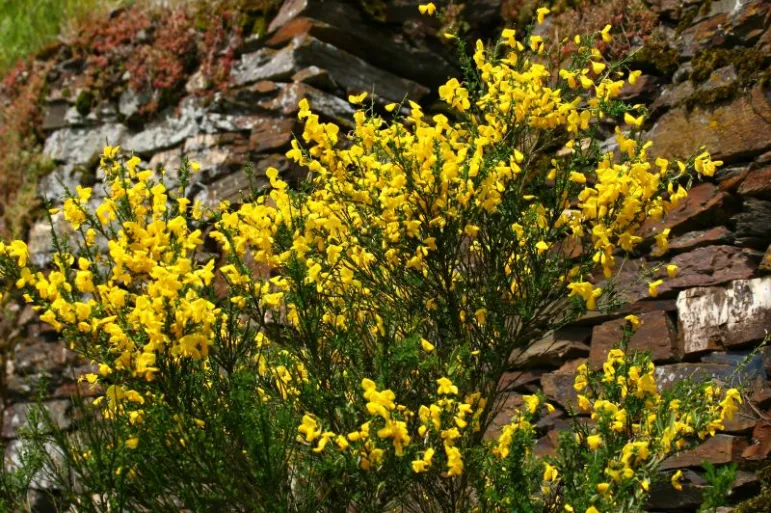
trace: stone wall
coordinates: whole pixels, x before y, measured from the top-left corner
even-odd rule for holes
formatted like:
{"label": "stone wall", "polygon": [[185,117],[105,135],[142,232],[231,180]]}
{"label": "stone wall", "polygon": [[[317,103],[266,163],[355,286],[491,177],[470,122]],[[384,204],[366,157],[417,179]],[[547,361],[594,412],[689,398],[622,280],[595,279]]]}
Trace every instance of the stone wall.
{"label": "stone wall", "polygon": [[[644,255],[623,262],[621,292],[629,304],[613,314],[592,314],[511,357],[512,406],[518,403],[519,395],[539,387],[561,408],[540,422],[539,451],[554,451],[555,435],[576,395],[572,387],[575,368],[584,361],[597,366],[619,336],[624,314],[636,313],[644,323],[631,340],[632,348],[652,350],[663,387],[689,376],[715,376],[745,383],[751,402],[723,433],[698,448],[665,461],[665,469],[686,469],[686,491],[677,494],[667,486],[654,492],[650,510],[695,510],[705,481],[699,474],[700,462],[740,463],[735,499],[757,491],[756,468],[768,459],[771,448],[771,350],[754,351],[771,326],[771,91],[747,69],[747,58],[762,63],[771,50],[771,4],[763,1],[651,0],[648,5],[667,51],[640,63],[645,74],[623,93],[626,100],[650,105],[649,133],[657,155],[688,155],[702,144],[726,164],[713,180],[696,184],[686,202],[663,222],[645,227],[648,239],[665,227],[672,232],[668,258],[680,268],[675,279],[666,279],[656,298],[650,298],[640,273],[647,270],[652,280],[665,274],[654,257]],[[278,167],[286,181],[297,182],[304,174],[283,156],[295,131],[298,100],[306,96],[322,117],[350,127],[353,112],[346,95],[370,90],[379,104],[410,98],[431,107],[436,86],[458,72],[450,50],[436,36],[438,24],[418,16],[416,0],[386,1],[382,20],[376,21],[355,3],[324,0],[286,0],[263,37],[244,39],[226,89],[204,95],[200,71],[191,75],[181,101],[149,122],[137,122],[136,112],[144,99],[128,88],[118,100],[93,106],[85,115],[75,106],[80,78],[69,62],[58,62],[46,97],[44,153],[56,163],[56,170],[40,182],[39,194],[55,201],[66,187],[95,183],[96,158],[105,142],[136,152],[149,165],[174,170],[183,154],[201,163],[203,170],[195,183],[194,197],[212,205],[227,199],[236,203],[247,184],[243,167],[250,162],[259,181],[268,166]],[[37,322],[31,310],[21,309],[0,322],[0,338],[12,343],[0,384],[3,398],[0,437],[9,442],[6,459],[12,461],[19,443],[13,441],[31,403],[40,393],[54,418],[66,427],[70,421],[70,402],[77,376],[88,367],[59,344],[55,332]],[[510,1],[483,0],[465,3],[470,34],[493,36]],[[41,218],[28,232],[33,261],[40,265],[51,261],[50,226]],[[673,62],[669,67],[656,61],[665,57]]]}

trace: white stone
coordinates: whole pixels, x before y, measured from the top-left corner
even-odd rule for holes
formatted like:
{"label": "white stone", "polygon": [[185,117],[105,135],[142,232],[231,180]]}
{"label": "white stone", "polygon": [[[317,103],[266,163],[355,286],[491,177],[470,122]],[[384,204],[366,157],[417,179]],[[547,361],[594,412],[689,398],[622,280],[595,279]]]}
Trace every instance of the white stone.
{"label": "white stone", "polygon": [[689,354],[739,345],[762,339],[771,325],[771,276],[748,280],[736,280],[726,287],[698,287],[686,290],[679,294],[677,300],[677,309],[683,338],[685,354]]}

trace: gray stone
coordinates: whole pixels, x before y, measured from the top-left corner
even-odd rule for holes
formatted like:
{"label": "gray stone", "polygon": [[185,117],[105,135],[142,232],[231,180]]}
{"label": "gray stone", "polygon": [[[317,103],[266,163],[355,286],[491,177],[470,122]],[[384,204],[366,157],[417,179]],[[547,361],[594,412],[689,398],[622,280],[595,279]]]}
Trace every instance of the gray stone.
{"label": "gray stone", "polygon": [[118,104],[118,109],[120,113],[124,118],[129,119],[135,116],[143,105],[150,101],[151,97],[151,93],[149,91],[145,90],[139,92],[135,91],[130,87],[127,87],[120,96]]}
{"label": "gray stone", "polygon": [[738,346],[763,339],[771,323],[771,276],[747,280],[735,280],[726,287],[697,287],[680,292],[677,299],[679,321],[683,340],[683,348],[686,355],[724,347]]}
{"label": "gray stone", "polygon": [[660,365],[654,370],[659,390],[667,390],[672,388],[676,383],[689,379],[699,382],[715,379],[730,386],[737,386],[757,379],[766,380],[765,370],[754,365],[744,367],[733,365],[706,363],[679,363],[668,365]]}
{"label": "gray stone", "polygon": [[769,241],[771,241],[771,201],[767,201],[757,198],[745,198],[742,208],[742,212],[732,218],[736,225],[736,244],[740,246],[752,247],[758,249],[765,249]]}
{"label": "gray stone", "polygon": [[298,104],[301,99],[307,98],[313,111],[326,118],[342,126],[353,127],[353,115],[355,110],[351,104],[344,100],[303,83],[293,83],[291,84],[281,85],[279,93],[276,97],[261,101],[257,104],[264,109],[276,112],[283,116],[294,117],[299,110]]}
{"label": "gray stone", "polygon": [[303,66],[314,65],[327,70],[334,81],[349,92],[369,92],[375,96],[386,101],[400,101],[406,97],[417,102],[430,91],[427,88],[417,83],[371,65],[362,59],[329,44],[311,37],[306,37],[298,47],[296,53],[296,61]]}
{"label": "gray stone", "polygon": [[81,184],[82,174],[81,170],[70,165],[63,165],[58,167],[50,173],[40,178],[38,185],[38,195],[45,200],[48,200],[60,205],[66,198],[66,191],[68,190],[74,193],[77,186]]}
{"label": "gray stone", "polygon": [[70,107],[69,103],[65,101],[56,101],[48,104],[46,108],[42,127],[44,131],[51,131],[67,127],[69,125],[65,118],[66,114]]}
{"label": "gray stone", "polygon": [[297,44],[293,43],[278,51],[267,48],[263,48],[255,52],[243,55],[239,64],[232,72],[233,83],[237,86],[241,86],[263,80],[278,81],[289,79],[295,71],[297,67],[295,60],[295,52]]}
{"label": "gray stone", "polygon": [[[51,225],[47,219],[34,223],[30,229],[27,241],[30,260],[36,266],[43,267],[51,263],[54,251],[52,236],[53,232]],[[62,211],[52,216],[52,220],[58,236],[67,236],[72,233],[71,227],[64,219]]]}
{"label": "gray stone", "polygon": [[[250,181],[245,171],[241,170],[214,182],[206,187],[202,192],[197,195],[195,199],[201,201],[203,205],[210,208],[214,208],[223,201],[228,201],[232,203],[240,203],[244,197],[248,194],[250,187]],[[254,176],[253,179],[258,188],[266,187],[269,183],[268,179],[264,176]]]}
{"label": "gray stone", "polygon": [[193,101],[188,101],[181,107],[179,115],[174,115],[167,113],[166,117],[148,125],[145,130],[130,137],[126,144],[126,149],[134,151],[138,154],[148,156],[162,150],[176,146],[199,131],[199,123],[204,115],[204,111]]}
{"label": "gray stone", "polygon": [[[3,411],[2,437],[9,439],[17,437],[20,429],[27,425],[30,412],[37,408],[37,404],[31,403],[16,403]],[[50,418],[60,429],[67,429],[71,424],[71,402],[67,400],[53,400],[42,403]],[[44,427],[41,423],[40,428]]]}
{"label": "gray stone", "polygon": [[[58,510],[52,506],[52,501],[46,490],[54,490],[57,486],[54,478],[43,469],[34,475],[30,483],[31,490],[29,490],[28,497],[32,511],[39,513],[54,513]],[[13,440],[5,447],[4,463],[9,472],[20,468],[23,463],[25,456],[25,450],[24,443],[19,440]],[[62,456],[61,451],[52,442],[45,442],[44,447],[45,452],[53,458],[55,462],[62,462]]]}
{"label": "gray stone", "polygon": [[95,161],[105,145],[115,146],[124,144],[128,138],[128,130],[123,124],[106,124],[98,127],[88,128],[65,128],[54,132],[46,139],[43,150],[44,155],[59,163],[68,163],[74,165],[87,165]]}
{"label": "gray stone", "polygon": [[338,87],[327,71],[316,66],[310,66],[299,71],[292,76],[292,80],[295,82],[301,82],[326,91],[333,91]]}

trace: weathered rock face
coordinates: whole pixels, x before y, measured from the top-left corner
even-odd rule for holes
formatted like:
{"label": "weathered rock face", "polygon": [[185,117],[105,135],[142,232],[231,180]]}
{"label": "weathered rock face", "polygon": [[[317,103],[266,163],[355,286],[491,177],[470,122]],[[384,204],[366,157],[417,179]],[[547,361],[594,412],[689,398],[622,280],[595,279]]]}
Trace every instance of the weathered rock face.
{"label": "weathered rock face", "polygon": [[[741,467],[768,459],[771,448],[771,386],[771,350],[751,356],[771,326],[771,90],[746,80],[749,51],[771,52],[771,4],[765,1],[652,0],[648,3],[674,56],[671,71],[662,71],[657,62],[641,62],[644,73],[635,86],[623,88],[626,101],[650,105],[651,156],[688,156],[704,147],[727,164],[714,177],[695,183],[688,197],[669,217],[643,227],[647,248],[660,230],[671,229],[670,252],[663,259],[640,253],[625,263],[619,282],[625,305],[619,312],[593,314],[510,355],[511,371],[502,378],[508,395],[488,437],[494,435],[522,400],[520,395],[540,389],[559,409],[537,426],[543,435],[536,450],[545,455],[557,449],[557,431],[566,424],[567,410],[576,406],[575,373],[580,363],[597,366],[621,337],[622,316],[634,312],[643,323],[630,341],[630,349],[652,351],[662,390],[688,377],[719,379],[729,383],[745,383],[753,400],[720,436],[664,462],[667,470],[685,469],[685,491],[675,493],[666,482],[653,484],[649,511],[693,511],[699,506],[706,484],[698,468],[703,460],[715,463],[738,462]],[[430,106],[437,85],[459,73],[451,50],[436,38],[436,27],[418,15],[416,0],[387,1],[384,24],[368,19],[353,3],[340,0],[285,0],[263,37],[251,36],[236,50],[228,87],[208,95],[202,70],[195,70],[187,80],[186,95],[148,123],[138,112],[153,91],[128,92],[81,115],[64,92],[83,80],[67,72],[50,84],[41,128],[47,135],[43,151],[58,167],[38,184],[41,197],[60,199],[66,189],[93,184],[97,156],[106,143],[134,151],[153,169],[164,168],[173,184],[184,155],[200,163],[203,172],[196,176],[190,196],[212,207],[225,200],[235,202],[268,183],[264,171],[273,166],[292,185],[305,178],[305,172],[283,156],[297,132],[298,101],[306,97],[320,117],[350,130],[354,111],[346,96],[367,90],[378,106],[407,98]],[[6,456],[12,462],[20,444],[14,440],[45,378],[48,384],[44,404],[63,427],[71,422],[67,398],[75,393],[98,394],[75,383],[76,377],[91,368],[57,343],[55,333],[36,322],[33,312],[25,310],[18,321],[18,339],[0,392],[8,405],[1,413],[0,437],[10,441]],[[501,0],[465,2],[472,33],[495,38],[490,28],[500,24]],[[49,222],[41,216],[27,235],[34,263],[46,266],[52,257]],[[646,280],[665,279],[656,299],[649,298]],[[677,277],[668,279],[662,264],[671,262],[678,266]],[[752,473],[747,470],[735,487],[752,487]],[[52,218],[58,229],[65,227],[60,213]],[[723,57],[736,51],[739,57],[727,62]],[[651,278],[639,279],[643,269],[648,270]],[[251,182],[243,168],[252,165]]]}
{"label": "weathered rock face", "polygon": [[731,282],[729,286],[709,288],[699,287],[689,289],[679,293],[677,301],[679,322],[683,336],[683,348],[686,355],[698,353],[709,350],[721,349],[744,345],[762,340],[771,325],[771,277],[749,280],[738,280]]}

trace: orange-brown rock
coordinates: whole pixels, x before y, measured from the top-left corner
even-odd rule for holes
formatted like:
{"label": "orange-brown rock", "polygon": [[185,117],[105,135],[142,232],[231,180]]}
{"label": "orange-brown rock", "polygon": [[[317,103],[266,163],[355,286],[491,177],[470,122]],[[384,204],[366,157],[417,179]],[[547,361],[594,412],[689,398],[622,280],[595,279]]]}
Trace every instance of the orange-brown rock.
{"label": "orange-brown rock", "polygon": [[668,458],[662,462],[661,469],[666,470],[690,467],[700,467],[704,461],[714,464],[722,464],[729,463],[738,459],[748,444],[745,438],[722,434],[717,434],[694,448],[679,453]]}
{"label": "orange-brown rock", "polygon": [[652,155],[668,157],[675,156],[685,157],[697,151],[702,144],[709,149],[714,159],[730,161],[760,153],[771,148],[771,140],[768,136],[771,117],[771,91],[759,87],[727,104],[712,107],[696,107],[690,113],[684,108],[676,108],[664,114],[655,124],[648,135],[655,144],[651,149]]}
{"label": "orange-brown rock", "polygon": [[[681,353],[674,324],[667,314],[661,311],[643,313],[638,316],[642,323],[629,340],[629,350],[650,352],[655,362],[667,362],[677,359]],[[591,348],[589,360],[594,368],[599,368],[605,360],[609,351],[621,341],[623,333],[623,327],[628,322],[623,319],[618,319],[594,327],[592,335]]]}
{"label": "orange-brown rock", "polygon": [[768,199],[771,199],[771,166],[757,169],[748,173],[747,176],[741,184],[738,189],[739,194],[746,196],[760,197]]}

